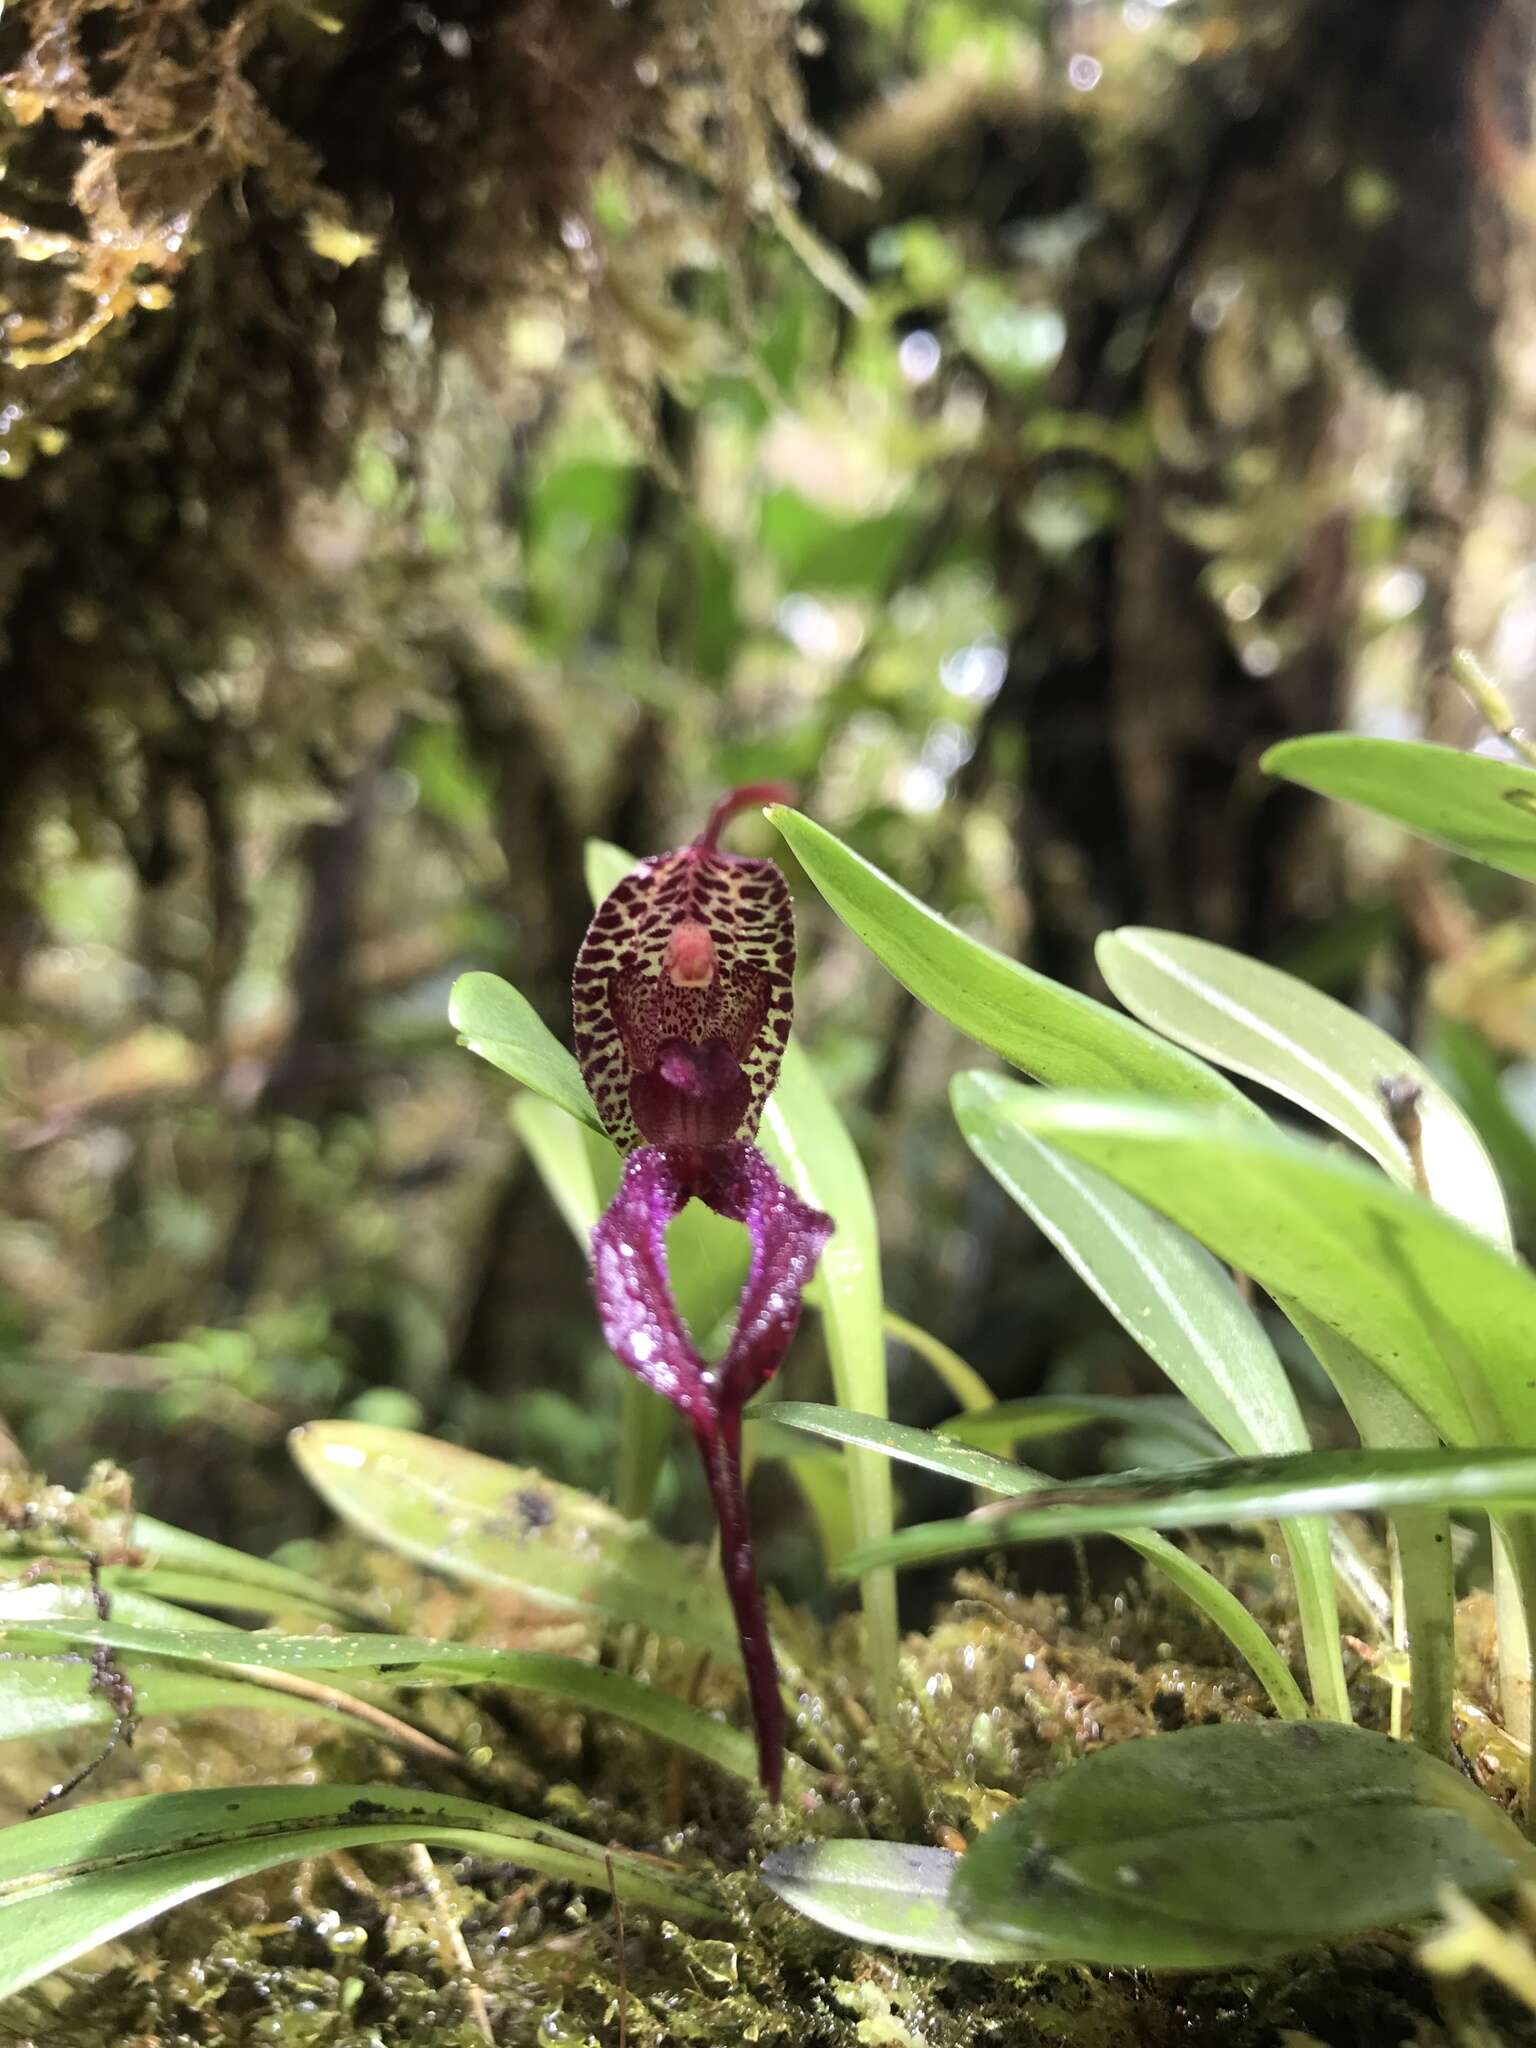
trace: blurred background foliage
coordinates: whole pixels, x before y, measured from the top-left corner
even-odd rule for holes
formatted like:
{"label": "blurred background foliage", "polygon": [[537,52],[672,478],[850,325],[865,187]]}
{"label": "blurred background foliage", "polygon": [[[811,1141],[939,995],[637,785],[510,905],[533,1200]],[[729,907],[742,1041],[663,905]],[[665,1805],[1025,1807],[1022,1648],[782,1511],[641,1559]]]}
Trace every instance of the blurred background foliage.
{"label": "blurred background foliage", "polygon": [[[808,810],[957,921],[1084,988],[1103,926],[1151,921],[1249,948],[1356,1000],[1451,1071],[1536,1226],[1536,952],[1519,893],[1263,780],[1255,762],[1273,739],[1336,724],[1474,742],[1446,675],[1455,640],[1479,645],[1518,701],[1536,699],[1536,355],[1532,348],[1532,15],[1526,0],[806,0],[541,0],[249,2],[21,0],[0,24],[0,1097],[9,1166],[0,1200],[0,1411],[16,1454],[71,1483],[102,1453],[129,1462],[157,1514],[251,1545],[302,1532],[307,1508],[282,1449],[295,1422],[336,1413],[424,1428],[601,1488],[615,1467],[618,1374],[600,1346],[580,1258],[517,1145],[499,1078],[452,1043],[445,993],[466,967],[504,972],[566,1036],[568,970],[588,916],[581,845],[593,833],[646,852],[691,836],[720,787],[783,777]],[[967,1050],[902,996],[802,889],[802,1030],[853,1122],[877,1186],[892,1303],[969,1356],[1000,1394],[1142,1387],[1139,1355],[967,1164],[943,1092]],[[946,1399],[915,1361],[897,1357],[899,1413],[931,1421]],[[792,1363],[797,1392],[819,1391],[814,1334]]]}

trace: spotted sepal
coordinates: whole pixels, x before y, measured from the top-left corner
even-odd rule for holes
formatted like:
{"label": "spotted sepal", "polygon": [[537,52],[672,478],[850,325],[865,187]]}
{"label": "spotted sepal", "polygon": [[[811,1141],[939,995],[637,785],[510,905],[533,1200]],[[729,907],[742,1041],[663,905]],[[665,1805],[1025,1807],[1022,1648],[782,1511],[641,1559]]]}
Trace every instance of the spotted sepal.
{"label": "spotted sepal", "polygon": [[697,843],[641,862],[600,904],[580,949],[571,982],[576,1055],[604,1128],[622,1152],[643,1143],[708,1145],[753,1139],[791,1027],[795,947],[792,905],[783,876],[771,861],[722,854],[707,833]]}

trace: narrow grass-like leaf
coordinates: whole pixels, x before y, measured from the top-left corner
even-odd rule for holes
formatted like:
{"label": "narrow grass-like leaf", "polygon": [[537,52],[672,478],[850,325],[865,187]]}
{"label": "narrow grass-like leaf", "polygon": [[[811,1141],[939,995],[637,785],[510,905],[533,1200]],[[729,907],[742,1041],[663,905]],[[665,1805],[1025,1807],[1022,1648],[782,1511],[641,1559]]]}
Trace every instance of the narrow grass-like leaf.
{"label": "narrow grass-like leaf", "polygon": [[970,1555],[991,1547],[1142,1529],[1192,1529],[1279,1518],[1424,1506],[1529,1510],[1536,1502],[1536,1451],[1464,1450],[1442,1447],[1415,1451],[1347,1450],[1316,1451],[1272,1458],[1223,1459],[1148,1473],[1109,1474],[1071,1484],[1033,1489],[1014,1506],[990,1507],[959,1520],[908,1527],[879,1547],[854,1551],[841,1568],[847,1574],[875,1563],[916,1564]]}
{"label": "narrow grass-like leaf", "polygon": [[736,1634],[723,1591],[703,1559],[664,1541],[593,1497],[550,1481],[534,1469],[521,1469],[409,1432],[361,1423],[335,1422],[305,1425],[289,1440],[303,1474],[339,1516],[368,1537],[458,1580],[520,1590],[536,1605],[599,1622],[631,1624],[710,1650],[734,1666],[738,1653]]}
{"label": "narrow grass-like leaf", "polygon": [[8,1997],[92,1949],[215,1887],[266,1869],[338,1849],[420,1842],[507,1862],[599,1892],[614,1887],[624,1900],[684,1920],[710,1916],[715,1909],[709,1891],[654,1860],[620,1849],[609,1850],[553,1827],[474,1801],[428,1792],[381,1786],[271,1786],[196,1790],[111,1801],[32,1819],[0,1831],[0,1998]]}
{"label": "narrow grass-like leaf", "polygon": [[1536,771],[1488,756],[1471,755],[1445,746],[1327,733],[1284,742],[1267,750],[1261,768],[1329,797],[1373,811],[1458,854],[1526,880],[1536,879]]}
{"label": "narrow grass-like leaf", "polygon": [[1345,1335],[1455,1444],[1536,1445],[1536,1394],[1529,1361],[1536,1355],[1536,1277],[1432,1205],[1327,1148],[1262,1127],[1245,1128],[1198,1110],[1052,1094],[984,1074],[970,1077],[968,1093],[991,1096],[997,1112],[1059,1150],[1086,1162],[1192,1233],[1218,1255]]}
{"label": "narrow grass-like leaf", "polygon": [[886,1308],[883,1319],[887,1335],[905,1345],[925,1361],[959,1406],[966,1412],[977,1412],[995,1405],[991,1389],[978,1373],[950,1347],[921,1327]]}
{"label": "narrow grass-like leaf", "polygon": [[[996,1093],[962,1074],[952,1089],[957,1121],[972,1151],[1042,1230],[1125,1329],[1232,1449],[1253,1456],[1306,1450],[1310,1440],[1288,1377],[1265,1331],[1226,1272],[1199,1244],[1090,1166],[1048,1146],[1008,1116]],[[1315,1704],[1329,1718],[1348,1720],[1350,1712],[1339,1644],[1339,1617],[1326,1524],[1299,1522],[1286,1533]],[[1027,1091],[1010,1082],[1005,1100]]]}
{"label": "narrow grass-like leaf", "polygon": [[[864,1447],[985,1491],[1010,1496],[1034,1487],[1053,1487],[1057,1482],[1035,1470],[919,1429],[820,1404],[778,1403],[772,1412],[775,1423],[848,1445]],[[1148,1529],[1120,1529],[1120,1538],[1153,1566],[1223,1633],[1256,1674],[1281,1716],[1304,1719],[1308,1706],[1291,1673],[1264,1630],[1233,1593],[1176,1546]],[[887,1549],[902,1541],[902,1532],[888,1541]]]}
{"label": "narrow grass-like leaf", "polygon": [[1226,1447],[1188,1402],[1178,1397],[1059,1395],[1048,1394],[993,1404],[953,1417],[938,1425],[937,1433],[943,1438],[997,1453],[1042,1437],[1054,1437],[1095,1424],[1115,1424],[1134,1429],[1149,1428],[1179,1441],[1201,1457],[1220,1456]]}
{"label": "narrow grass-like leaf", "polygon": [[969,1930],[949,1907],[949,1887],[961,1858],[943,1848],[872,1841],[833,1841],[796,1845],[773,1852],[761,1864],[762,1879],[788,1905],[816,1923],[859,1942],[942,1960],[994,1964],[1030,1959],[1034,1951],[1009,1941],[992,1939]]}
{"label": "narrow grass-like leaf", "polygon": [[[155,1591],[170,1599],[184,1599],[257,1611],[293,1611],[350,1614],[365,1619],[371,1611],[366,1601],[283,1565],[241,1552],[138,1513],[131,1523],[130,1547],[145,1554],[140,1564],[104,1566],[107,1583]],[[179,1590],[192,1584],[201,1590]]]}
{"label": "narrow grass-like leaf", "polygon": [[1532,1852],[1494,1801],[1452,1767],[1380,1735],[1331,1724],[1227,1723],[1124,1744],[1095,1753],[1035,1786],[959,1860],[949,1902],[962,1923],[980,1937],[1029,1946],[1036,1955],[1123,1967],[1218,1968],[1254,1964],[1328,1941],[1429,1917],[1449,1884],[1479,1899],[1497,1895],[1533,1873]]}
{"label": "narrow grass-like leaf", "polygon": [[775,806],[768,814],[830,907],[911,993],[965,1034],[1029,1074],[1054,1085],[1137,1093],[1225,1106],[1239,1116],[1257,1116],[1237,1090],[1213,1069],[1112,1010],[1021,965],[959,931],[812,820],[790,809]]}
{"label": "narrow grass-like leaf", "polygon": [[[373,1673],[394,1690],[466,1685],[500,1685],[585,1711],[610,1715],[700,1756],[747,1783],[757,1783],[756,1745],[750,1736],[663,1691],[603,1667],[560,1655],[394,1636],[309,1636],[259,1632],[158,1628],[90,1617],[16,1618],[10,1609],[17,1603],[0,1598],[0,1635],[23,1638],[29,1646],[47,1637],[66,1645],[101,1643],[134,1658],[158,1658],[169,1664],[319,1675]],[[790,1758],[791,1773],[804,1768]]]}
{"label": "narrow grass-like leaf", "polygon": [[[103,1728],[114,1720],[114,1708],[101,1692],[91,1690],[89,1669],[78,1656],[12,1654],[6,1661],[0,1683],[0,1741],[49,1738],[84,1728]],[[336,1719],[334,1712],[318,1703],[207,1672],[130,1659],[120,1660],[121,1669],[133,1688],[137,1720],[225,1711],[274,1712],[302,1719]]]}
{"label": "narrow grass-like leaf", "polygon": [[552,1034],[527,1001],[513,986],[494,974],[478,971],[460,976],[449,994],[449,1017],[462,1042],[476,1054],[598,1132],[602,1128],[573,1054]]}
{"label": "narrow grass-like leaf", "polygon": [[1432,1199],[1454,1216],[1507,1248],[1510,1242],[1509,1221],[1497,1176],[1475,1128],[1428,1070],[1368,1019],[1291,975],[1207,941],[1143,928],[1127,928],[1102,936],[1095,951],[1101,971],[1116,997],[1141,1020],[1199,1055],[1276,1091],[1356,1142],[1402,1184],[1415,1185],[1415,1165],[1384,1104],[1379,1083],[1405,1080],[1417,1088],[1423,1170]]}
{"label": "narrow grass-like leaf", "polygon": [[[836,1229],[820,1260],[818,1296],[836,1394],[842,1404],[879,1417],[888,1411],[879,1232],[869,1183],[854,1143],[806,1055],[792,1042],[786,1048],[778,1085],[768,1103],[762,1127],[763,1147],[784,1179],[804,1200],[832,1216]],[[871,1669],[879,1697],[888,1704],[894,1693],[898,1636],[894,1579],[876,1572],[861,1585]],[[882,1540],[894,1526],[894,1504],[889,1463],[883,1458],[855,1455],[849,1471],[854,1522],[860,1543]]]}

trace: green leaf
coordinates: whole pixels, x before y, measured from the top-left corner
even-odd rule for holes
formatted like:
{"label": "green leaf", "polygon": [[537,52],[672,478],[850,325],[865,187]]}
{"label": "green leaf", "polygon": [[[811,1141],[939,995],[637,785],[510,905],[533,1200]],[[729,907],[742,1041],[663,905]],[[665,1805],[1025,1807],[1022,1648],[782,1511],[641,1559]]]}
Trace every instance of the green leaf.
{"label": "green leaf", "polygon": [[605,1893],[611,1882],[623,1899],[684,1920],[712,1914],[714,1904],[705,1888],[671,1873],[657,1859],[600,1847],[564,1831],[479,1802],[429,1792],[381,1786],[268,1786],[196,1790],[104,1802],[24,1821],[0,1832],[0,1998],[8,1997],[89,1951],[220,1885],[285,1863],[341,1849],[420,1841],[517,1865]]}
{"label": "green leaf", "polygon": [[1476,1898],[1499,1894],[1532,1871],[1532,1853],[1494,1802],[1453,1768],[1384,1736],[1333,1724],[1227,1723],[1125,1744],[1097,1752],[1035,1786],[961,1858],[949,1900],[962,1923],[979,1937],[1028,1945],[1036,1955],[1113,1966],[1200,1968],[1253,1965],[1312,1945],[1430,1916],[1448,1884]]}
{"label": "green leaf", "polygon": [[1378,1082],[1404,1079],[1417,1087],[1423,1161],[1429,1194],[1443,1209],[1507,1248],[1510,1225],[1494,1168],[1473,1126],[1425,1067],[1370,1021],[1305,982],[1210,942],[1142,928],[1127,928],[1101,937],[1095,954],[1105,980],[1119,1000],[1143,1022],[1220,1066],[1262,1083],[1351,1138],[1401,1183],[1414,1186],[1414,1165],[1383,1104]]}
{"label": "green leaf", "polygon": [[[0,1741],[54,1737],[77,1729],[106,1727],[114,1718],[114,1709],[102,1692],[90,1690],[88,1667],[77,1657],[11,1655],[0,1684]],[[303,1719],[337,1719],[335,1712],[316,1702],[256,1686],[231,1677],[123,1658],[119,1666],[133,1687],[137,1720],[226,1711],[272,1711]]]}
{"label": "green leaf", "polygon": [[1150,1395],[1128,1397],[1048,1394],[992,1404],[949,1419],[937,1426],[939,1436],[983,1450],[1000,1451],[1043,1437],[1053,1437],[1096,1424],[1120,1424],[1132,1429],[1149,1428],[1179,1440],[1204,1457],[1221,1454],[1222,1441],[1201,1419],[1189,1403],[1180,1398]]}
{"label": "green leaf", "polygon": [[1344,1335],[1454,1444],[1536,1445],[1536,1400],[1529,1363],[1536,1352],[1536,1282],[1530,1273],[1431,1204],[1323,1146],[1198,1110],[1058,1095],[980,1074],[968,1078],[968,1093],[991,1096],[997,1114],[1101,1172],[1193,1234],[1218,1256]]}
{"label": "green leaf", "polygon": [[207,1538],[172,1527],[143,1514],[134,1515],[128,1547],[143,1554],[138,1563],[105,1565],[103,1583],[115,1593],[143,1589],[170,1599],[263,1613],[288,1611],[348,1614],[367,1620],[373,1611],[367,1602],[282,1565],[230,1549]]}
{"label": "green leaf", "polygon": [[1328,1450],[1265,1458],[1222,1459],[1150,1472],[1117,1473],[1031,1491],[1016,1507],[987,1507],[964,1519],[909,1527],[881,1545],[854,1551],[839,1569],[846,1574],[879,1562],[907,1565],[970,1555],[994,1547],[1145,1528],[1192,1529],[1279,1518],[1431,1506],[1526,1509],[1536,1502],[1536,1452],[1489,1449],[1465,1451],[1441,1447],[1419,1450]]}
{"label": "green leaf", "polygon": [[[818,1269],[819,1300],[836,1395],[844,1405],[878,1417],[888,1412],[886,1362],[878,1224],[867,1176],[851,1137],[806,1056],[793,1041],[786,1047],[778,1085],[767,1104],[762,1127],[763,1148],[783,1178],[804,1200],[830,1214],[836,1227]],[[883,1573],[871,1575],[861,1587],[872,1669],[880,1696],[889,1700],[894,1690],[898,1636],[894,1579]],[[883,1458],[856,1456],[849,1462],[854,1525],[860,1544],[882,1540],[895,1524],[890,1465]]]}
{"label": "green leaf", "polygon": [[[583,1711],[611,1715],[701,1757],[751,1785],[759,1780],[755,1742],[746,1734],[659,1689],[609,1669],[566,1656],[409,1637],[377,1635],[309,1636],[261,1632],[155,1627],[81,1614],[40,1619],[0,1592],[0,1637],[49,1638],[66,1645],[99,1643],[138,1659],[158,1658],[170,1664],[302,1674],[376,1673],[394,1690],[464,1685],[497,1685],[537,1695]],[[240,1686],[247,1707],[285,1697]],[[792,1775],[804,1767],[792,1756],[788,1761]]]}
{"label": "green leaf", "polygon": [[339,1516],[368,1537],[454,1579],[520,1591],[545,1608],[598,1621],[631,1624],[709,1650],[735,1666],[738,1640],[722,1590],[701,1558],[677,1548],[588,1494],[550,1481],[536,1470],[515,1468],[467,1450],[405,1431],[360,1423],[331,1422],[306,1425],[293,1433],[289,1443],[304,1475]]}
{"label": "green leaf", "polygon": [[939,1847],[870,1841],[832,1841],[813,1844],[799,1844],[770,1853],[761,1864],[761,1877],[786,1904],[818,1924],[863,1943],[951,1961],[998,1963],[1028,1959],[1032,1952],[1006,1940],[995,1940],[968,1930],[948,1905],[949,1888],[960,1857]]}
{"label": "green leaf", "polygon": [[1524,879],[1536,879],[1536,770],[1442,746],[1329,733],[1285,742],[1269,749],[1259,764],[1265,771],[1300,784],[1323,795],[1380,813],[1450,851]]}
{"label": "green leaf", "polygon": [[[1293,1390],[1270,1340],[1229,1276],[1196,1242],[1092,1168],[1041,1142],[1007,1114],[1006,1104],[1024,1091],[1015,1084],[981,1085],[976,1076],[960,1075],[952,1089],[956,1116],[967,1142],[994,1177],[1037,1224],[1120,1323],[1226,1443],[1239,1453],[1262,1455],[1306,1450],[1311,1444]],[[1309,1670],[1318,1709],[1339,1720],[1351,1718],[1339,1646],[1339,1621],[1327,1527],[1320,1522],[1290,1529],[1288,1542]]]}
{"label": "green leaf", "polygon": [[1019,1068],[1053,1085],[1158,1095],[1227,1106],[1237,1114],[1257,1119],[1258,1113],[1214,1070],[1117,1013],[1017,963],[959,931],[810,819],[782,806],[768,814],[832,909],[905,988],[957,1029]]}
{"label": "green leaf", "polygon": [[[922,1430],[825,1405],[781,1402],[771,1410],[773,1422],[830,1440],[867,1448],[988,1492],[1012,1496],[1036,1486],[1049,1487],[1057,1483],[1040,1472]],[[1306,1717],[1307,1705],[1285,1663],[1258,1622],[1229,1590],[1177,1547],[1147,1529],[1120,1530],[1121,1539],[1157,1569],[1223,1633],[1254,1670],[1281,1716]],[[889,1549],[903,1540],[898,1534],[883,1546]]]}
{"label": "green leaf", "polygon": [[483,971],[461,975],[449,993],[449,1018],[463,1045],[595,1131],[602,1129],[573,1054],[554,1037],[524,997],[500,977]]}
{"label": "green leaf", "polygon": [[886,1333],[913,1351],[926,1362],[956,1402],[968,1413],[992,1409],[996,1405],[988,1384],[962,1357],[923,1328],[887,1308],[882,1316]]}

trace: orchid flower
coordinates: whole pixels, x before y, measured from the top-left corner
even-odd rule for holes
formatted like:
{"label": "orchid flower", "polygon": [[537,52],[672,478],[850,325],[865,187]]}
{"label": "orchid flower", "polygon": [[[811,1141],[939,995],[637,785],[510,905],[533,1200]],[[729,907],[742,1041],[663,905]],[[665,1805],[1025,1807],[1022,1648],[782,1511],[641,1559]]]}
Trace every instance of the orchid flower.
{"label": "orchid flower", "polygon": [[[746,1510],[741,1463],[741,1412],[778,1368],[799,1323],[802,1294],[834,1225],[785,1186],[753,1141],[790,1032],[795,951],[792,907],[784,879],[772,861],[723,854],[717,840],[739,810],[783,797],[777,786],[755,784],[723,797],[692,844],[641,862],[598,907],[577,957],[572,984],[576,1055],[602,1124],[627,1159],[617,1195],[592,1232],[593,1277],[603,1332],[618,1361],[685,1415],[699,1448],[721,1536],[723,1570],[741,1642],[764,1788],[777,1801],[783,1782],[784,1715]],[[729,1347],[718,1364],[703,1360],[672,1297],[666,1258],[666,1227],[691,1197],[745,1226],[752,1244],[750,1265]]]}

